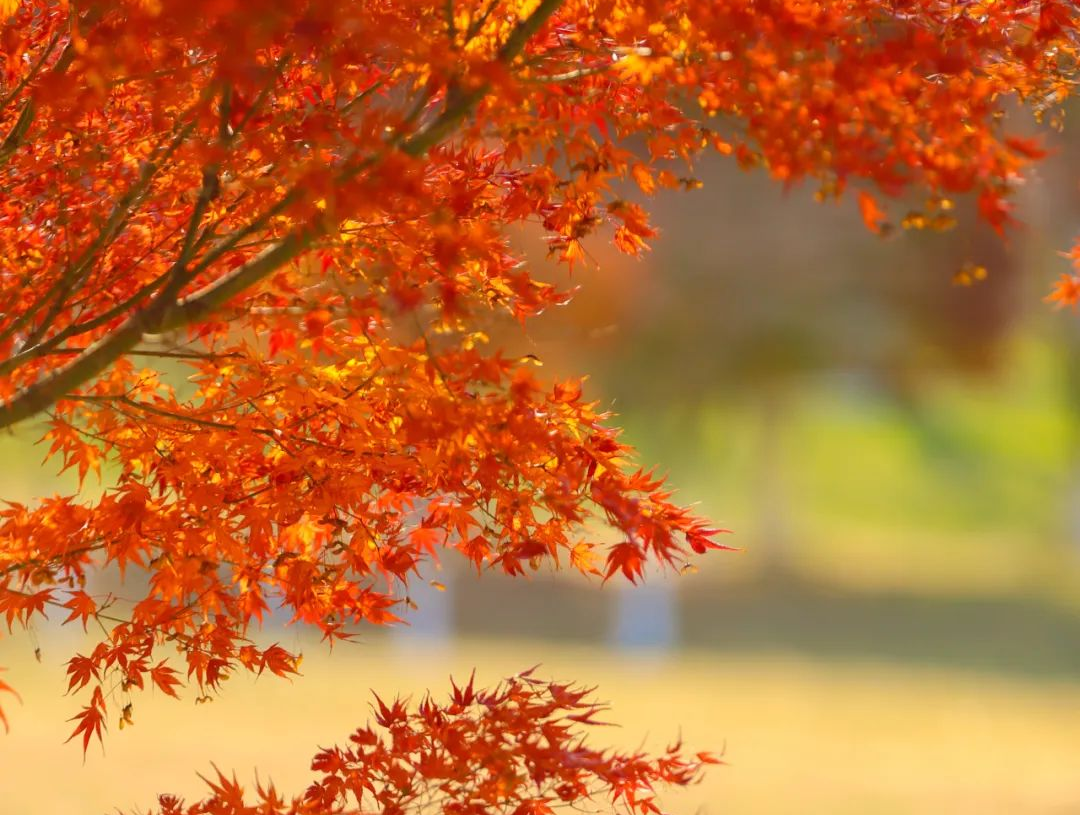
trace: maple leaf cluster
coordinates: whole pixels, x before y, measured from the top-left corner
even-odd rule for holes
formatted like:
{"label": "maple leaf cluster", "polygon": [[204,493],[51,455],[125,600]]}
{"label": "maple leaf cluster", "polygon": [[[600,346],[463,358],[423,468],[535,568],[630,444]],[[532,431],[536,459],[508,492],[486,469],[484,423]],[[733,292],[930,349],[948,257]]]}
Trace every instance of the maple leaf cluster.
{"label": "maple leaf cluster", "polygon": [[588,744],[581,728],[594,725],[603,708],[590,700],[591,690],[562,683],[540,681],[529,671],[510,678],[490,690],[475,690],[472,679],[462,687],[454,685],[448,701],[441,704],[428,695],[411,709],[406,699],[387,703],[375,696],[373,725],[362,727],[349,736],[347,745],[320,750],[311,763],[318,777],[302,794],[287,800],[271,784],[256,784],[253,801],[236,779],[220,772],[206,781],[211,793],[203,800],[189,804],[171,795],[161,795],[155,815],[339,815],[374,811],[390,815],[435,812],[451,815],[484,815],[497,812],[512,815],[548,815],[565,806],[577,809],[604,805],[638,815],[661,813],[656,800],[657,788],[695,784],[706,765],[721,763],[709,753],[685,754],[678,743],[659,756],[595,749]]}
{"label": "maple leaf cluster", "polygon": [[[509,248],[506,228],[517,222],[539,222],[557,254],[573,261],[581,239],[606,219],[616,222],[616,240],[635,252],[651,231],[639,206],[611,199],[610,216],[599,214],[611,179],[625,173],[630,152],[593,132],[608,103],[563,74],[593,53],[599,33],[551,16],[564,4],[550,0],[520,8],[491,3],[451,14],[419,3],[290,2],[248,16],[227,3],[22,3],[4,28],[9,149],[3,156],[5,187],[0,335],[0,426],[45,414],[49,452],[83,479],[111,462],[115,482],[96,500],[74,493],[0,512],[0,610],[11,627],[60,608],[71,622],[101,622],[108,638],[68,663],[70,689],[89,696],[75,724],[84,745],[103,730],[110,682],[130,693],[152,686],[175,696],[179,675],[206,699],[233,670],[292,672],[296,657],[254,645],[248,630],[275,606],[337,640],[359,622],[390,623],[423,561],[452,548],[476,565],[513,574],[561,562],[584,573],[639,578],[648,559],[681,566],[687,553],[715,548],[716,529],[672,502],[661,481],[628,467],[630,453],[575,381],[548,385],[535,378],[532,359],[506,357],[477,326],[498,312],[521,321],[568,296],[532,278]],[[145,595],[132,598],[93,593],[86,578],[102,566],[145,573]],[[672,105],[642,94],[618,115],[626,136],[670,129],[643,116],[650,105],[675,115]],[[617,530],[617,544],[589,538],[590,518]],[[568,158],[565,172],[535,158],[542,149]]]}
{"label": "maple leaf cluster", "polygon": [[[57,610],[67,623],[101,624],[103,639],[68,663],[69,686],[86,700],[74,728],[85,749],[115,708],[130,722],[130,693],[154,687],[171,697],[190,684],[204,700],[234,671],[293,673],[297,655],[253,642],[250,630],[276,607],[335,641],[361,623],[391,624],[421,566],[446,550],[510,575],[561,564],[586,574],[639,580],[648,562],[681,567],[687,557],[716,548],[719,530],[676,503],[662,481],[632,465],[633,455],[577,381],[544,382],[530,357],[514,357],[488,338],[500,319],[524,323],[572,294],[532,273],[508,238],[523,226],[543,236],[552,257],[570,267],[587,265],[586,241],[605,235],[630,256],[642,253],[655,234],[640,200],[662,189],[694,187],[693,162],[705,151],[721,152],[786,184],[809,180],[826,199],[852,188],[868,228],[887,231],[891,199],[923,197],[905,223],[948,227],[953,195],[976,196],[981,216],[1000,231],[1010,222],[1010,195],[1042,149],[1006,129],[1003,100],[1018,97],[1050,118],[1074,85],[1078,13],[1071,3],[811,0],[285,0],[263,5],[224,0],[6,0],[0,4],[0,429],[44,417],[49,455],[84,479],[107,468],[108,488],[7,505],[0,513],[0,611],[10,629]],[[90,578],[105,567],[139,574],[141,589],[121,597],[96,591]],[[1080,278],[1067,278],[1054,297],[1075,303]]]}

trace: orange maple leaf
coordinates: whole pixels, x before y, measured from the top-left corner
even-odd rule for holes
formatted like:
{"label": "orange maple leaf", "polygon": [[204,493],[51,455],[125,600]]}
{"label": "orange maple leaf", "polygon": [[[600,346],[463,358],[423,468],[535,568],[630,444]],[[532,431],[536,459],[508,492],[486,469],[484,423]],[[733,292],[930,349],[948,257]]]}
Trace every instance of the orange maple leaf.
{"label": "orange maple leaf", "polygon": [[880,234],[883,226],[887,219],[887,215],[879,206],[874,196],[865,191],[860,191],[858,195],[858,202],[861,215],[866,227],[872,232],[876,234]]}
{"label": "orange maple leaf", "polygon": [[632,583],[636,583],[637,579],[643,576],[645,561],[644,553],[637,544],[628,541],[617,544],[610,549],[607,558],[607,568],[605,576],[605,581],[611,578],[616,572],[621,571],[626,578]]}

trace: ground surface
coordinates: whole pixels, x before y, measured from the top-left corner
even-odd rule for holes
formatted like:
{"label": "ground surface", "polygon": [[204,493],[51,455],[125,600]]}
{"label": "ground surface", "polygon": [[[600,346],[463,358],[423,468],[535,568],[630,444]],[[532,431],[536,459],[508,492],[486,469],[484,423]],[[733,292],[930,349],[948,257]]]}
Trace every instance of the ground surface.
{"label": "ground surface", "polygon": [[396,689],[444,688],[450,672],[463,677],[474,664],[484,682],[542,661],[542,672],[599,685],[621,727],[596,732],[599,739],[660,747],[680,730],[689,746],[725,749],[729,766],[715,769],[706,784],[669,800],[672,813],[877,813],[1080,813],[1080,686],[1049,678],[995,678],[972,672],[856,662],[818,661],[803,655],[688,652],[664,659],[615,655],[593,647],[537,642],[466,641],[431,652],[379,642],[341,650],[330,657],[309,649],[303,664],[305,678],[294,681],[235,679],[221,699],[203,706],[148,696],[137,699],[134,728],[109,733],[104,752],[92,748],[85,762],[74,744],[62,745],[75,702],[61,697],[60,669],[49,663],[65,650],[58,644],[45,650],[44,663],[17,662],[8,675],[23,691],[24,705],[10,708],[13,732],[0,740],[0,810],[13,813],[96,813],[150,805],[157,790],[193,795],[201,786],[194,773],[209,770],[211,761],[253,780],[255,767],[289,791],[306,782],[306,762],[317,746],[343,739],[366,716],[369,686],[391,696]]}

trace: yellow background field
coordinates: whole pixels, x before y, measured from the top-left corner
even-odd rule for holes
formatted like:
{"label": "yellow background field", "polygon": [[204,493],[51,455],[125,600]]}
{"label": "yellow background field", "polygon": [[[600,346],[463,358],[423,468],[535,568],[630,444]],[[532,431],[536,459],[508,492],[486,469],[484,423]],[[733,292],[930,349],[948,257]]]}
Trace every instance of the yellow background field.
{"label": "yellow background field", "polygon": [[300,789],[309,777],[306,764],[317,747],[339,741],[368,716],[369,687],[392,696],[396,690],[448,689],[447,676],[465,677],[474,664],[483,683],[541,662],[540,674],[599,685],[599,696],[611,702],[610,720],[622,726],[595,730],[596,742],[660,748],[681,731],[688,747],[724,750],[729,766],[713,768],[705,784],[666,799],[673,813],[876,813],[1080,813],[1080,687],[1045,681],[991,678],[970,673],[853,663],[827,665],[789,656],[720,657],[690,652],[676,657],[620,656],[592,648],[540,643],[527,645],[465,640],[428,653],[383,642],[344,647],[329,656],[310,646],[302,666],[305,677],[294,682],[236,677],[214,703],[198,707],[148,694],[135,700],[135,727],[108,734],[104,753],[94,745],[84,761],[76,745],[63,745],[75,700],[61,698],[57,666],[22,661],[9,674],[23,692],[24,704],[8,706],[14,732],[0,741],[0,810],[4,813],[92,813],[148,807],[158,791],[195,795],[201,787],[195,773],[209,771],[211,760],[250,782],[256,769],[288,792]]}

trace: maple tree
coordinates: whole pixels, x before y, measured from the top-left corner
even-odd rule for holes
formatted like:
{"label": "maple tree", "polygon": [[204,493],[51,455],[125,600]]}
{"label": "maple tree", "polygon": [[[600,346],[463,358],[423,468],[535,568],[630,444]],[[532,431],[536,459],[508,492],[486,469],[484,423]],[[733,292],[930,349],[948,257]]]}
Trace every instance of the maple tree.
{"label": "maple tree", "polygon": [[[687,169],[702,152],[721,152],[788,185],[810,180],[823,200],[851,195],[871,231],[887,231],[890,209],[905,206],[904,226],[949,227],[954,196],[973,195],[982,218],[1002,233],[1010,222],[1010,194],[1043,151],[1035,141],[1010,133],[1002,114],[1006,100],[1020,99],[1051,120],[1074,84],[1078,15],[1071,3],[919,0],[274,0],[0,0],[0,428],[45,419],[49,454],[83,479],[110,463],[108,488],[7,504],[0,514],[0,609],[10,629],[57,610],[68,624],[100,623],[102,640],[67,663],[70,688],[84,699],[73,733],[85,750],[112,714],[129,721],[132,694],[153,687],[173,697],[187,684],[203,699],[234,671],[296,673],[297,655],[249,636],[274,604],[333,643],[359,623],[390,624],[419,566],[445,549],[513,576],[548,565],[636,581],[649,561],[676,567],[718,545],[718,530],[674,502],[661,480],[640,469],[579,382],[543,383],[532,360],[493,348],[485,329],[500,314],[523,323],[571,295],[524,266],[509,237],[522,224],[543,233],[552,258],[572,267],[586,264],[585,241],[600,232],[633,256],[655,235],[638,197],[695,184]],[[595,712],[578,689],[521,676],[489,692],[455,689],[449,704],[377,705],[377,724],[314,760],[322,779],[294,801],[264,787],[248,810],[239,785],[221,774],[206,801],[189,806],[163,796],[161,812],[278,812],[413,811],[538,813],[606,791],[635,812],[655,811],[654,783],[689,784],[709,757],[619,755],[587,749],[572,729]],[[105,567],[144,575],[140,598],[97,593],[86,579]],[[1066,304],[1080,299],[1080,275],[1065,275],[1052,297]]]}

